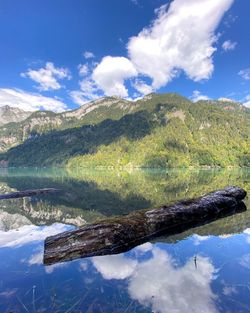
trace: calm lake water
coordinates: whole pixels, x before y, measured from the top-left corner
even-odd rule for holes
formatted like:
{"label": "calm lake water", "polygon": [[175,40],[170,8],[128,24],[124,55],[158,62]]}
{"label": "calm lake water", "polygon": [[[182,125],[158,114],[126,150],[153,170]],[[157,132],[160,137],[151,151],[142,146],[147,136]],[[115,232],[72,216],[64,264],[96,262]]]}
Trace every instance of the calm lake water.
{"label": "calm lake water", "polygon": [[29,312],[50,312],[57,313],[82,312],[86,313],[111,312],[209,313],[224,312],[250,312],[250,199],[244,201],[249,210],[182,233],[168,238],[161,237],[137,247],[123,254],[88,258],[47,266],[43,266],[43,240],[48,236],[108,217],[128,213],[134,210],[156,207],[176,200],[198,196],[210,191],[230,185],[237,185],[243,187],[250,193],[250,170],[138,171],[128,172],[49,169],[1,169],[0,174],[0,194],[20,190],[52,187],[62,189],[59,193],[28,198],[5,200],[0,200],[0,313]]}

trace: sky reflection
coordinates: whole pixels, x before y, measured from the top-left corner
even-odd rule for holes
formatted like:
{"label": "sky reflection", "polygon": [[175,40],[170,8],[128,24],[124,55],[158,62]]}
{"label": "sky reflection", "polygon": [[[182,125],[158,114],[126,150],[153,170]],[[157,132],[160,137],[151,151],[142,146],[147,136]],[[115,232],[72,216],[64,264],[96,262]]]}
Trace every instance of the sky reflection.
{"label": "sky reflection", "polygon": [[150,306],[153,312],[166,312],[166,307],[169,312],[195,312],[213,313],[217,312],[214,302],[215,296],[211,289],[211,281],[215,278],[216,270],[208,257],[197,256],[199,266],[195,267],[194,258],[190,258],[184,266],[177,266],[175,260],[163,249],[159,248],[155,245],[151,246],[151,258],[138,262],[123,255],[98,257],[93,259],[93,263],[97,270],[100,272],[104,279],[121,279],[128,278],[128,291],[131,298],[138,301],[144,306]]}
{"label": "sky reflection", "polygon": [[[162,174],[153,174],[147,179],[141,174],[120,179],[96,174],[88,178],[91,183],[66,179],[61,179],[60,184],[67,192],[61,194],[56,198],[51,197],[26,199],[25,201],[1,202],[0,213],[0,312],[30,313],[39,312],[66,313],[92,312],[171,313],[229,313],[250,312],[250,229],[249,210],[182,233],[171,237],[162,237],[146,243],[122,254],[81,259],[49,266],[43,266],[43,250],[45,238],[70,229],[78,225],[79,218],[91,222],[103,217],[127,212],[126,208],[143,206],[149,203],[149,199],[154,199],[153,205],[185,197],[183,182],[188,186],[190,195],[201,194],[206,188],[208,177],[210,189],[225,186],[224,181],[234,183],[249,182],[249,172],[223,179],[222,175],[204,173],[186,177],[175,172],[169,176]],[[24,186],[36,188],[44,184],[39,175],[32,179],[28,179],[20,174],[19,178],[14,177],[16,169],[11,177],[3,175],[3,179],[13,188]],[[54,186],[54,181],[58,184],[59,178],[46,178],[47,185]],[[245,201],[249,208],[249,198]],[[106,210],[98,211],[100,206]],[[140,196],[131,198],[131,194]],[[79,202],[83,207],[77,207]]]}

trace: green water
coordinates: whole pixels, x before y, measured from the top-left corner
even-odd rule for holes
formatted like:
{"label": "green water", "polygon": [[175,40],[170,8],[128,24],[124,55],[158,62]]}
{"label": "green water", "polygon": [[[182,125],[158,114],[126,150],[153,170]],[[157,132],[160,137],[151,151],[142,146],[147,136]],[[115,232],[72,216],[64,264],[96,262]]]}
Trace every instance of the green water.
{"label": "green water", "polygon": [[[19,190],[43,188],[58,188],[61,192],[29,198],[5,200],[0,202],[0,312],[167,312],[250,312],[250,210],[234,215],[171,237],[162,237],[135,248],[123,254],[82,259],[45,267],[42,263],[44,239],[48,236],[111,216],[124,214],[139,209],[155,207],[182,199],[199,196],[210,191],[230,185],[238,185],[250,192],[250,170],[182,170],[160,171],[155,170],[123,172],[111,171],[47,169],[1,169],[0,174],[0,194]],[[245,202],[250,209],[250,203],[248,197]]]}

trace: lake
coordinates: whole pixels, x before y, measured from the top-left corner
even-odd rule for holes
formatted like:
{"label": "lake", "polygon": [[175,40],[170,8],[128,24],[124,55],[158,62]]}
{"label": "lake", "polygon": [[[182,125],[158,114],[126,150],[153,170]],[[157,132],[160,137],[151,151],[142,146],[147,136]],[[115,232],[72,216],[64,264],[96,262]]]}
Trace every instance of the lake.
{"label": "lake", "polygon": [[[18,199],[0,200],[0,313],[31,312],[50,312],[57,313],[82,312],[86,313],[111,312],[209,313],[224,312],[250,312],[250,210],[198,227],[170,237],[161,237],[145,243],[125,253],[120,254],[87,258],[48,266],[43,266],[43,249],[44,239],[48,236],[108,217],[128,213],[135,210],[155,207],[185,198],[191,198],[230,185],[238,185],[250,192],[250,170],[159,170],[109,171],[99,170],[27,169],[0,169],[0,194],[28,189],[49,188],[60,188],[60,193]],[[245,204],[250,209],[250,201],[247,197]]]}

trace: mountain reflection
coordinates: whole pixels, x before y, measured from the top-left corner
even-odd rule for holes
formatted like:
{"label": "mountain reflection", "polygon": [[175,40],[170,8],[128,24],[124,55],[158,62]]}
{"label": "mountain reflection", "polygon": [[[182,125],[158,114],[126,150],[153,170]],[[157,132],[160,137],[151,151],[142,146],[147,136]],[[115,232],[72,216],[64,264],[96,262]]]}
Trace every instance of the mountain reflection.
{"label": "mountain reflection", "polygon": [[[0,203],[0,312],[131,312],[186,313],[249,312],[249,272],[250,214],[249,210],[170,237],[162,237],[137,247],[123,254],[90,258],[48,266],[43,266],[43,249],[45,237],[106,218],[139,209],[155,207],[185,198],[191,198],[228,185],[238,185],[250,191],[250,170],[154,171],[136,171],[128,172],[49,169],[0,169],[0,194],[28,189],[55,188],[62,189],[59,193],[28,198],[3,200]],[[250,207],[249,199],[245,199],[246,207]]]}
{"label": "mountain reflection", "polygon": [[[29,189],[50,188],[56,188],[62,191],[56,194],[49,194],[30,198],[5,200],[0,202],[0,211],[12,214],[20,214],[36,225],[49,225],[56,222],[79,226],[97,221],[109,216],[125,214],[135,210],[144,209],[155,207],[182,199],[196,197],[213,190],[223,188],[228,185],[238,185],[248,190],[250,189],[250,170],[200,170],[142,171],[135,171],[127,172],[117,171],[71,170],[55,169],[0,169],[0,193],[4,193]],[[248,212],[237,215],[238,221],[235,225],[244,224],[248,228]],[[225,227],[222,231],[226,232],[230,225],[221,223],[219,229]],[[236,226],[233,232],[237,232],[240,227]]]}

